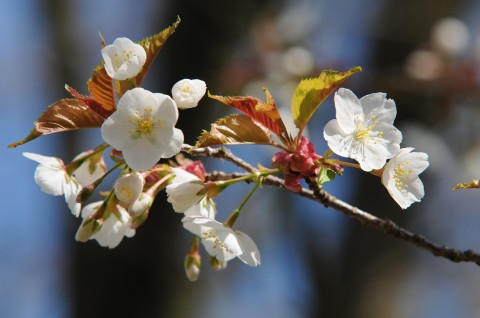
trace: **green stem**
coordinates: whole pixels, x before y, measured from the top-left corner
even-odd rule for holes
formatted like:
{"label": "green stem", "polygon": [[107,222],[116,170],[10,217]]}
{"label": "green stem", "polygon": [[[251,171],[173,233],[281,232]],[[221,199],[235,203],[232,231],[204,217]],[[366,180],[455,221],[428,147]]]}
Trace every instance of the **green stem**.
{"label": "green stem", "polygon": [[276,174],[279,174],[283,171],[280,169],[268,169],[270,170],[265,170],[255,173],[240,177],[224,181],[219,181],[216,183],[220,186],[225,188],[236,183],[253,179],[254,180],[260,178],[258,177],[263,177]]}
{"label": "green stem", "polygon": [[131,89],[136,88],[137,86],[137,84],[135,78],[133,77],[134,78],[127,79],[127,81],[131,87]]}
{"label": "green stem", "polygon": [[69,175],[72,175],[74,171],[78,169],[85,161],[99,154],[99,153],[104,151],[109,145],[107,143],[103,143],[98,146],[90,153],[83,157],[77,160],[76,160],[65,166],[65,169]]}
{"label": "green stem", "polygon": [[260,183],[256,183],[241,203],[238,208],[234,210],[227,220],[225,221],[225,225],[228,227],[232,228],[240,213],[242,209],[257,189],[259,187]]}
{"label": "green stem", "polygon": [[96,180],[92,183],[88,185],[87,185],[81,190],[77,196],[77,202],[83,203],[84,202],[89,199],[95,190],[103,181],[108,175],[122,164],[117,164],[109,170],[101,177]]}

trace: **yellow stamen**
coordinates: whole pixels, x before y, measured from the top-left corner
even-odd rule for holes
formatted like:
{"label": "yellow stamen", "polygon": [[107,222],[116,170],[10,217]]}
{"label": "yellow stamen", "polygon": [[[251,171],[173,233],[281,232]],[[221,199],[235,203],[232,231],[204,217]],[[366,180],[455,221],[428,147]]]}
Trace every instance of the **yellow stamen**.
{"label": "yellow stamen", "polygon": [[407,190],[408,186],[409,185],[405,182],[408,181],[412,172],[411,168],[410,170],[405,170],[405,167],[410,163],[407,161],[397,165],[394,169],[394,175],[393,177],[395,181],[395,184],[398,190]]}
{"label": "yellow stamen", "polygon": [[156,135],[154,128],[161,127],[161,121],[154,115],[152,115],[152,109],[147,107],[142,115],[137,111],[135,119],[130,117],[129,122],[136,124],[134,130],[129,130],[131,137],[135,139],[141,138],[153,139]]}
{"label": "yellow stamen", "polygon": [[[354,138],[358,141],[360,141],[364,142],[370,140],[372,136],[373,137],[383,138],[383,132],[381,131],[376,131],[374,130],[375,126],[380,122],[377,120],[375,115],[372,115],[371,118],[374,122],[370,126],[366,127],[364,127],[364,119],[365,115],[362,116],[357,116],[358,121],[357,126],[353,134]],[[378,141],[374,141],[375,145]]]}

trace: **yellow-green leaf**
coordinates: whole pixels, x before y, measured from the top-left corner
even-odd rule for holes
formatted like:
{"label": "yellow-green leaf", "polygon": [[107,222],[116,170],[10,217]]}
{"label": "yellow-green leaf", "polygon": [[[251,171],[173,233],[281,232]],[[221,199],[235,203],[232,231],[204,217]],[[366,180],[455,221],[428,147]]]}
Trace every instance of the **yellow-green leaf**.
{"label": "yellow-green leaf", "polygon": [[28,136],[22,140],[9,145],[8,147],[11,148],[24,144],[40,136],[64,131],[81,129],[82,128],[91,128],[100,127],[103,123],[105,119],[98,114],[79,100],[71,98],[63,99],[50,105],[34,123],[34,127]]}
{"label": "yellow-green leaf", "polygon": [[453,189],[453,190],[462,189],[467,189],[480,188],[480,180],[475,180],[475,179],[467,183],[460,183],[456,185]]}
{"label": "yellow-green leaf", "polygon": [[197,148],[227,144],[270,144],[271,136],[267,129],[261,125],[258,124],[249,117],[245,115],[235,114],[230,116],[223,118],[212,124],[210,131],[204,131],[198,140],[195,146]]}
{"label": "yellow-green leaf", "polygon": [[321,186],[326,183],[333,180],[334,179],[336,175],[334,171],[325,167],[326,166],[322,166],[320,170],[316,179],[317,184],[320,186]]}
{"label": "yellow-green leaf", "polygon": [[300,82],[293,94],[291,106],[293,119],[296,126],[300,130],[299,134],[301,134],[304,128],[321,103],[327,98],[329,94],[333,91],[347,79],[356,72],[361,71],[361,67],[357,66],[345,72],[341,72],[330,70],[324,70],[317,78],[305,79]]}

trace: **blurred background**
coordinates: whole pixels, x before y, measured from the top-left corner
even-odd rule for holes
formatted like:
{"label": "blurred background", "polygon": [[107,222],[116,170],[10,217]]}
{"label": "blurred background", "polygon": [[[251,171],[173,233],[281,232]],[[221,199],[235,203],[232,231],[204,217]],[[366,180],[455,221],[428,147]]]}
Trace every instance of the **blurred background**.
{"label": "blurred background", "polygon": [[[295,1],[239,0],[222,1],[114,0],[20,0],[0,2],[1,67],[3,78],[0,88],[2,138],[0,195],[3,203],[0,226],[0,317],[331,317],[480,317],[480,270],[474,264],[456,264],[362,226],[342,214],[276,189],[263,188],[246,206],[237,227],[254,238],[262,254],[262,265],[253,269],[237,260],[229,262],[227,269],[218,273],[209,267],[205,253],[201,278],[192,284],[184,276],[183,260],[192,236],[182,228],[180,218],[160,194],[148,219],[133,238],[126,239],[113,251],[101,247],[94,241],[78,244],[73,237],[81,221],[72,216],[62,198],[44,195],[32,179],[36,164],[20,155],[25,151],[63,158],[67,162],[80,152],[94,147],[101,142],[98,130],[49,135],[12,150],[5,146],[26,136],[33,122],[50,103],[69,96],[63,88],[65,83],[87,94],[86,81],[101,58],[99,31],[109,44],[120,35],[138,41],[171,25],[179,14],[182,22],[160,53],[144,84],[145,89],[168,94],[173,84],[183,78],[202,78],[214,95],[253,95],[263,99],[262,87],[267,86],[288,117],[291,94],[300,79],[318,74],[321,69],[346,70],[359,64],[364,70],[343,84],[360,96],[381,91],[395,100],[398,111],[396,126],[404,133],[403,145],[429,154],[431,166],[422,176],[427,194],[423,201],[402,212],[376,177],[346,168],[344,176],[324,186],[331,193],[377,216],[390,219],[438,243],[461,249],[480,250],[480,193],[474,190],[452,191],[453,185],[480,177],[480,167],[480,2],[461,0],[299,0]],[[196,109],[181,112],[179,124],[190,144],[212,121],[232,111],[206,97]],[[320,154],[324,151],[323,126],[336,115],[331,96],[310,121],[308,134]],[[225,219],[249,190],[248,185],[227,190],[218,200],[219,219]],[[268,166],[273,152],[261,152],[254,146],[231,149],[250,162]],[[235,167],[223,162],[204,160],[209,170],[236,171]]]}

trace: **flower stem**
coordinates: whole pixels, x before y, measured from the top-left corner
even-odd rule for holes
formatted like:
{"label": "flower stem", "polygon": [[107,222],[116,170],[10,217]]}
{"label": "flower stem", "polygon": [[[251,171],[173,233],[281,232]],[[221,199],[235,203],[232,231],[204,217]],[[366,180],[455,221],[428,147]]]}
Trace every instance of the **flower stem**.
{"label": "flower stem", "polygon": [[241,210],[251,197],[255,191],[256,191],[260,184],[261,183],[257,182],[244,199],[241,203],[238,208],[233,211],[233,212],[225,222],[225,226],[232,228],[235,222],[240,214]]}
{"label": "flower stem", "polygon": [[267,170],[259,171],[259,172],[232,179],[224,181],[218,181],[219,185],[225,188],[236,183],[248,180],[253,180],[271,175],[278,174],[282,172],[281,169],[269,169]]}

